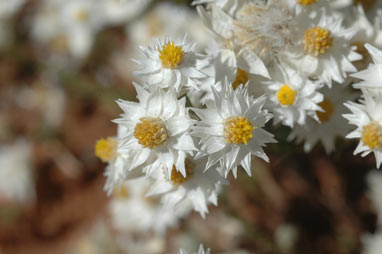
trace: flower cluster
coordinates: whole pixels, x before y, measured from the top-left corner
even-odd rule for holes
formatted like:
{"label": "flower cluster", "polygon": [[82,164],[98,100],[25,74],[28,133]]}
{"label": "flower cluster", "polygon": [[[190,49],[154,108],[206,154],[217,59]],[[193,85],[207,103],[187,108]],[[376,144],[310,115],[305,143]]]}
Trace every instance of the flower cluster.
{"label": "flower cluster", "polygon": [[[203,22],[212,36],[210,46],[202,53],[195,51],[195,43],[190,43],[187,38],[174,38],[154,39],[151,47],[140,47],[141,57],[133,60],[137,65],[136,76],[139,83],[134,83],[137,93],[138,102],[120,100],[116,101],[124,113],[115,121],[119,129],[117,136],[100,140],[96,146],[96,155],[109,164],[106,169],[107,183],[104,189],[109,193],[123,189],[124,181],[134,178],[144,179],[149,184],[145,198],[155,197],[161,206],[176,217],[177,211],[190,207],[205,217],[209,204],[217,205],[217,199],[221,186],[228,183],[227,179],[231,172],[236,179],[239,168],[251,176],[251,161],[257,157],[269,162],[268,156],[263,149],[267,144],[277,142],[272,133],[276,128],[283,125],[291,129],[289,139],[304,143],[304,150],[309,153],[319,141],[328,154],[334,151],[336,137],[359,138],[359,144],[355,151],[364,155],[375,153],[378,168],[382,162],[382,88],[381,83],[382,51],[357,39],[362,38],[376,46],[376,27],[369,24],[361,6],[357,11],[357,20],[350,21],[328,1],[274,0],[230,0],[226,1],[208,0],[194,0],[194,4]],[[366,70],[358,71],[362,61],[367,61],[368,53],[375,63],[363,65]],[[360,103],[351,102],[361,94]],[[351,132],[351,125],[356,125],[357,129]],[[370,31],[364,37],[366,25]]]}

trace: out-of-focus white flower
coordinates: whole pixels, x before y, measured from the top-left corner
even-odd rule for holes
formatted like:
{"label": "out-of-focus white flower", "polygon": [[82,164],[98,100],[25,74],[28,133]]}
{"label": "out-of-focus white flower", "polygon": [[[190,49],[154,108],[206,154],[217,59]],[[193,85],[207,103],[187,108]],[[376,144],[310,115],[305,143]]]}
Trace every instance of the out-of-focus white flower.
{"label": "out-of-focus white flower", "polygon": [[152,0],[102,0],[104,10],[107,21],[111,23],[116,25],[125,23],[135,18],[143,12],[147,8],[150,1]]}
{"label": "out-of-focus white flower", "polygon": [[168,168],[176,167],[185,177],[186,173],[184,162],[187,154],[191,154],[196,150],[193,140],[189,134],[189,130],[195,121],[190,118],[188,111],[185,106],[186,101],[184,97],[178,100],[175,91],[171,89],[166,92],[158,88],[148,91],[136,84],[135,85],[138,95],[139,103],[127,101],[119,100],[117,102],[124,112],[119,119],[114,121],[126,128],[126,135],[120,138],[121,145],[120,146],[121,153],[128,152],[132,150],[136,150],[135,163],[138,165],[151,158],[157,159]]}
{"label": "out-of-focus white flower", "polygon": [[3,19],[10,18],[8,17],[14,14],[14,13],[18,11],[21,6],[25,3],[25,0],[11,0],[7,1],[0,1],[0,20]]}
{"label": "out-of-focus white flower", "polygon": [[373,235],[371,234],[366,234],[362,236],[363,250],[362,254],[378,254],[381,252],[382,246],[382,231],[380,231]]}
{"label": "out-of-focus white flower", "polygon": [[334,151],[335,145],[335,137],[346,137],[344,136],[350,132],[350,125],[348,125],[342,115],[347,112],[344,102],[354,100],[357,94],[350,92],[348,87],[336,83],[331,89],[324,87],[321,91],[324,96],[324,100],[317,105],[324,111],[317,111],[315,119],[311,118],[306,119],[306,123],[303,125],[297,125],[293,128],[289,137],[290,140],[297,138],[296,142],[300,142],[304,141],[304,152],[310,152],[315,145],[320,141],[323,146],[327,154]]}
{"label": "out-of-focus white flower", "polygon": [[31,163],[31,144],[25,140],[21,139],[12,144],[0,146],[0,195],[12,201],[23,203],[23,204],[33,202],[35,195],[34,181]]}
{"label": "out-of-focus white flower", "polygon": [[377,168],[379,168],[382,162],[382,96],[380,95],[374,96],[368,92],[364,90],[363,92],[364,98],[360,103],[348,102],[344,104],[351,112],[351,114],[344,114],[343,116],[348,120],[350,124],[358,126],[357,128],[346,136],[346,138],[356,138],[360,140],[358,145],[353,154],[361,153],[361,156],[365,156],[372,152],[375,154]]}
{"label": "out-of-focus white flower", "polygon": [[63,116],[65,108],[65,104],[66,100],[64,91],[58,86],[52,85],[44,82],[41,84],[37,84],[33,86],[29,86],[21,89],[17,91],[16,96],[16,100],[20,107],[22,107],[28,110],[35,109],[39,110],[43,115],[45,123],[51,126],[56,127],[61,123]]}
{"label": "out-of-focus white flower", "polygon": [[167,37],[163,43],[158,40],[154,40],[154,48],[148,48],[140,47],[142,53],[145,59],[135,61],[139,66],[141,68],[134,73],[143,80],[145,86],[154,86],[162,88],[172,88],[176,91],[178,95],[183,92],[186,87],[189,88],[198,89],[198,84],[202,78],[207,77],[199,70],[209,63],[204,57],[194,52],[194,44],[186,42],[186,38],[179,42],[174,42]]}
{"label": "out-of-focus white flower", "polygon": [[365,47],[368,51],[372,58],[374,63],[370,64],[367,68],[367,69],[361,71],[353,74],[350,76],[363,80],[358,83],[354,84],[354,87],[357,88],[378,89],[376,90],[382,91],[382,85],[380,81],[381,81],[382,77],[382,51],[376,48],[369,44],[365,44]]}
{"label": "out-of-focus white flower", "polygon": [[87,56],[93,44],[94,36],[106,23],[106,17],[101,4],[94,4],[92,0],[78,0],[60,1],[45,0],[40,2],[39,8],[32,23],[32,36],[40,43],[51,48],[60,53],[69,54],[77,59],[81,59]]}
{"label": "out-of-focus white flower", "polygon": [[168,35],[171,38],[182,38],[186,33],[188,39],[196,43],[196,51],[201,53],[210,41],[210,37],[195,11],[182,5],[176,4],[169,2],[161,2],[156,4],[152,9],[139,19],[127,25],[127,35],[129,39],[129,42],[134,45],[130,48],[134,49],[137,45],[148,45],[152,42],[152,38],[163,38]]}
{"label": "out-of-focus white flower", "polygon": [[153,232],[159,235],[163,235],[167,230],[168,227],[175,226],[180,218],[186,216],[191,210],[191,206],[187,206],[178,207],[178,209],[171,209],[161,204],[161,199],[154,197],[146,197],[150,187],[150,183],[147,178],[141,177],[124,182],[121,188],[115,192],[114,197],[109,205],[109,209],[111,214],[111,218],[114,228],[121,232]]}
{"label": "out-of-focus white flower", "polygon": [[[193,254],[210,254],[210,249],[208,249],[204,250],[203,244],[200,244],[199,249],[197,253],[196,252]],[[180,250],[180,254],[188,254],[185,250],[181,249]]]}
{"label": "out-of-focus white flower", "polygon": [[235,177],[237,176],[237,167],[240,165],[244,168],[248,175],[251,175],[251,154],[268,161],[268,158],[262,148],[266,143],[275,142],[272,135],[263,129],[265,123],[271,119],[272,115],[262,109],[266,98],[262,97],[254,99],[249,96],[247,86],[240,86],[234,91],[230,83],[224,82],[223,87],[221,92],[214,90],[214,101],[207,104],[207,109],[192,109],[201,119],[193,129],[193,135],[201,138],[201,151],[199,156],[208,155],[207,169],[219,162],[226,176],[232,170]]}
{"label": "out-of-focus white flower", "polygon": [[376,213],[378,216],[378,223],[381,228],[382,226],[382,201],[381,197],[382,193],[382,175],[380,171],[376,170],[372,170],[367,176],[367,181],[369,188],[368,195],[371,200],[372,200],[374,208],[376,209]]}
{"label": "out-of-focus white flower", "polygon": [[188,203],[192,203],[194,210],[199,212],[204,219],[207,212],[208,214],[208,209],[207,205],[211,203],[217,207],[217,197],[221,184],[229,184],[220,174],[217,170],[211,170],[205,171],[206,159],[193,160],[192,158],[186,158],[186,177],[183,176],[174,166],[169,169],[162,167],[162,172],[157,170],[153,175],[152,173],[153,183],[147,195],[163,195],[163,201],[165,206],[177,210],[179,206],[182,206],[184,202]]}
{"label": "out-of-focus white flower", "polygon": [[301,125],[305,124],[307,116],[315,117],[314,112],[321,109],[318,105],[323,99],[322,94],[318,92],[319,85],[304,77],[292,69],[279,67],[280,68],[274,68],[272,80],[263,82],[269,101],[267,106],[274,114],[274,123],[276,124],[280,122],[285,125],[293,127],[296,122]]}
{"label": "out-of-focus white flower", "polygon": [[[342,25],[342,20],[341,16],[322,14],[313,19],[306,15],[302,14],[299,15],[298,26],[294,33],[295,38],[294,45],[289,47],[283,53],[282,61],[284,61],[297,70],[310,77],[318,78],[331,88],[332,80],[341,84],[347,76],[347,72],[353,72],[358,71],[351,62],[361,59],[361,56],[355,52],[356,46],[350,46],[349,40],[355,35],[356,29],[345,29]],[[316,21],[317,17],[320,20]]]}

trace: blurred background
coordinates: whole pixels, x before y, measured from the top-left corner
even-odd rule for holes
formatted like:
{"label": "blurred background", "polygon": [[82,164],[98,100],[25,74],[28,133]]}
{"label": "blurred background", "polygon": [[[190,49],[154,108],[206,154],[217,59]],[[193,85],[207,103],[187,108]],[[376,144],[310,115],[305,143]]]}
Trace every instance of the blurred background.
{"label": "blurred background", "polygon": [[[136,100],[132,84],[134,65],[130,59],[138,57],[138,45],[150,46],[153,37],[163,38],[168,35],[182,38],[187,32],[189,40],[195,41],[200,51],[206,48],[210,39],[190,1],[104,0],[0,0],[0,253],[101,253],[179,253],[179,248],[194,251],[201,242],[215,253],[361,253],[377,228],[379,210],[375,203],[381,203],[382,185],[381,173],[376,173],[374,158],[364,158],[352,156],[356,142],[339,140],[336,152],[330,156],[325,155],[323,148],[318,146],[309,154],[305,154],[301,146],[285,141],[289,130],[282,128],[272,130],[280,142],[267,148],[271,164],[255,161],[256,169],[251,178],[242,173],[224,189],[217,207],[210,207],[210,213],[204,221],[197,213],[185,214],[179,219],[158,226],[161,230],[155,230],[144,221],[155,214],[156,201],[143,198],[146,187],[139,183],[133,183],[137,190],[107,196],[103,189],[105,164],[94,156],[94,145],[99,138],[116,135],[116,124],[110,122],[122,112],[114,101],[118,98]],[[136,213],[135,206],[148,211]],[[372,1],[361,1],[370,6]]]}

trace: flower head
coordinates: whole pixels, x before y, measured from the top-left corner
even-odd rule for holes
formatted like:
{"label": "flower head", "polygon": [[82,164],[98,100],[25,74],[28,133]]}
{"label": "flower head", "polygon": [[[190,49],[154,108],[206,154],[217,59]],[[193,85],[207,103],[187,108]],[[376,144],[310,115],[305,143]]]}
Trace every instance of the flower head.
{"label": "flower head", "polygon": [[266,143],[275,142],[273,135],[265,131],[263,128],[266,122],[273,116],[262,108],[265,102],[265,97],[254,99],[248,95],[248,86],[240,86],[233,90],[232,85],[226,81],[223,85],[222,91],[219,92],[214,89],[214,101],[208,104],[206,109],[193,109],[201,120],[193,129],[193,135],[200,137],[201,149],[199,156],[208,155],[207,169],[216,163],[220,164],[226,176],[232,170],[235,177],[237,173],[237,166],[241,164],[248,174],[251,175],[251,154],[269,161],[262,148]]}
{"label": "flower head", "polygon": [[361,153],[361,156],[365,156],[372,152],[374,153],[376,160],[377,168],[379,168],[382,163],[382,111],[380,110],[382,107],[382,100],[381,95],[377,96],[372,96],[369,92],[364,91],[364,99],[360,103],[348,102],[344,104],[352,113],[343,115],[349,122],[350,124],[358,126],[357,128],[346,136],[348,138],[359,138],[359,143],[354,153],[355,154]]}

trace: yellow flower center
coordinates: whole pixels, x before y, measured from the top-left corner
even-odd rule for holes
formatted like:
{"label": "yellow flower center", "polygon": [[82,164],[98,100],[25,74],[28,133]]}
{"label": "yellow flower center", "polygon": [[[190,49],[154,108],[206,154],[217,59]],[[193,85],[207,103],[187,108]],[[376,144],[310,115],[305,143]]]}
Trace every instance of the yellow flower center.
{"label": "yellow flower center", "polygon": [[363,127],[361,141],[371,149],[382,149],[382,125],[376,121],[373,121],[368,124],[364,126]]}
{"label": "yellow flower center", "polygon": [[159,50],[160,55],[159,56],[160,59],[163,67],[173,69],[177,68],[181,63],[183,59],[184,55],[184,53],[181,46],[175,46],[174,42],[168,42],[167,44],[163,46],[162,50]]}
{"label": "yellow flower center", "polygon": [[111,137],[105,138],[107,139],[102,138],[97,141],[95,147],[95,155],[99,158],[104,162],[108,162],[112,160],[116,157],[117,153],[117,148],[118,144],[115,138]]}
{"label": "yellow flower center", "polygon": [[164,143],[168,136],[167,130],[164,123],[160,118],[156,117],[144,117],[140,118],[141,122],[136,124],[134,131],[134,136],[143,147],[150,148],[152,149]]}
{"label": "yellow flower center", "polygon": [[362,4],[363,8],[366,10],[370,9],[376,2],[376,0],[353,0],[353,4],[355,5]]}
{"label": "yellow flower center", "polygon": [[277,98],[280,104],[286,106],[288,106],[294,104],[296,97],[297,92],[291,88],[290,87],[290,86],[286,84],[282,86],[277,93]]}
{"label": "yellow flower center", "polygon": [[253,137],[252,131],[257,128],[255,127],[257,126],[252,126],[251,122],[249,121],[247,117],[237,116],[233,116],[235,117],[230,117],[225,120],[224,125],[224,136],[227,143],[232,144],[243,144],[247,145],[249,140]]}
{"label": "yellow flower center", "polygon": [[247,72],[239,68],[237,70],[236,78],[232,85],[233,89],[235,89],[241,84],[245,85],[249,79],[249,76]]}
{"label": "yellow flower center", "polygon": [[185,161],[186,177],[185,177],[176,169],[175,165],[173,165],[171,173],[171,183],[176,186],[180,185],[187,181],[193,174],[193,169],[192,171],[193,165],[189,160],[187,160]]}
{"label": "yellow flower center", "polygon": [[318,0],[298,0],[298,4],[308,6],[316,2]]}
{"label": "yellow flower center", "polygon": [[88,19],[89,15],[88,11],[82,8],[78,10],[77,11],[75,14],[75,19],[80,22],[84,22]]}
{"label": "yellow flower center", "polygon": [[333,41],[333,37],[331,37],[331,33],[329,30],[319,27],[314,27],[305,31],[304,41],[304,51],[311,55],[312,56],[316,57],[320,55],[325,53],[332,45]]}
{"label": "yellow flower center", "polygon": [[317,115],[321,123],[329,121],[334,111],[334,106],[332,103],[332,102],[325,98],[322,102],[318,104],[324,111],[324,112],[317,111]]}
{"label": "yellow flower center", "polygon": [[126,199],[129,197],[129,193],[128,188],[126,184],[123,184],[121,188],[117,187],[116,186],[113,190],[113,196],[117,198]]}

